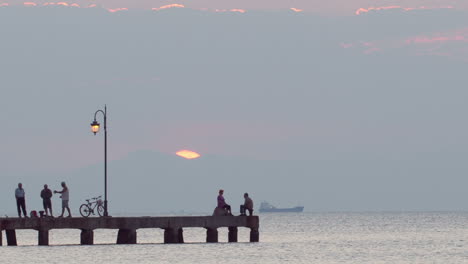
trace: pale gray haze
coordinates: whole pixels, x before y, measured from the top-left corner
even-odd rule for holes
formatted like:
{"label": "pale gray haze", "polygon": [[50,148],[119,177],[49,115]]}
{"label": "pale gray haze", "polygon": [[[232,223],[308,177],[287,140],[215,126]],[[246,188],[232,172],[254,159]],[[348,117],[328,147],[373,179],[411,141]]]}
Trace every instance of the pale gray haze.
{"label": "pale gray haze", "polygon": [[[468,210],[468,103],[468,12],[462,9],[382,10],[347,16],[278,10],[220,13],[184,8],[159,11],[137,9],[113,13],[103,8],[35,7],[9,6],[0,8],[0,122],[0,186],[1,214],[16,215],[14,190],[19,181],[25,186],[28,211],[41,208],[40,191],[44,183],[57,190],[61,181],[66,181],[70,189],[70,204],[75,212],[85,198],[103,194],[103,134],[92,135],[90,128],[94,112],[107,104],[109,128],[109,209],[111,214],[133,214],[179,212],[209,212],[215,207],[218,188],[224,188],[226,200],[237,210],[244,192],[249,192],[257,205],[264,200],[282,206],[304,205],[307,211]],[[194,150],[202,155],[199,159],[187,160],[174,155],[180,149]],[[59,198],[53,197],[55,213],[59,208]]]}

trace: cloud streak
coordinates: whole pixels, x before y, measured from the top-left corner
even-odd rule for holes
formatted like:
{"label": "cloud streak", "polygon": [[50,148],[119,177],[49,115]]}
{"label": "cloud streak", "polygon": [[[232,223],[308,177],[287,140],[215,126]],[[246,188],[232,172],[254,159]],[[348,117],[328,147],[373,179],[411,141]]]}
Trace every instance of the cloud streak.
{"label": "cloud streak", "polygon": [[360,8],[355,11],[355,14],[358,15],[366,14],[366,13],[379,11],[392,10],[398,10],[408,12],[406,11],[422,10],[426,10],[447,9],[453,9],[456,7],[452,6],[434,6],[432,7],[428,6],[410,7],[406,7],[395,5],[393,6],[386,6],[376,7]]}
{"label": "cloud streak", "polygon": [[158,8],[151,8],[153,9],[151,10],[158,11],[166,9],[175,8],[185,8],[185,5],[179,4],[168,4],[170,5],[165,5]]}
{"label": "cloud streak", "polygon": [[460,29],[433,33],[421,34],[404,38],[399,38],[369,41],[347,42],[343,42],[339,44],[343,49],[357,49],[366,55],[382,53],[397,50],[414,55],[442,56],[454,58],[458,60],[468,61],[468,55],[466,47],[468,43],[468,27]]}
{"label": "cloud streak", "polygon": [[305,10],[293,7],[289,9],[295,12],[299,12],[297,13],[302,12]]}
{"label": "cloud streak", "polygon": [[[388,10],[398,10],[405,12],[416,10],[455,9],[459,10],[464,9],[468,9],[468,3],[458,2],[451,0],[444,1],[446,4],[440,6],[440,2],[433,0],[424,1],[414,0],[404,2],[400,0],[384,1],[358,0],[348,1],[344,4],[335,0],[331,0],[326,2],[315,0],[296,0],[293,7],[285,3],[269,1],[245,1],[241,0],[231,1],[199,0],[177,2],[168,4],[166,1],[158,0],[151,1],[147,0],[137,0],[133,1],[125,0],[97,0],[93,1],[77,0],[71,1],[51,2],[39,0],[26,2],[19,0],[8,0],[4,2],[0,2],[0,7],[24,5],[30,7],[35,6],[58,5],[80,7],[101,7],[111,12],[115,12],[130,9],[142,9],[159,11],[159,10],[176,7],[218,12],[239,12],[261,10],[290,10],[296,12],[311,12],[325,14],[357,15]],[[377,5],[383,3],[387,5]]]}
{"label": "cloud streak", "polygon": [[[47,2],[43,3],[33,2],[23,2],[21,5],[25,7],[42,7],[61,6],[65,7],[88,8],[94,8],[99,7],[95,4],[89,4],[86,6],[82,6],[77,3],[65,2]],[[236,8],[230,9],[221,9],[199,8],[189,8],[193,10],[205,11],[220,13],[230,12],[237,13],[245,13],[248,11],[245,9]],[[158,7],[151,8],[151,10],[156,11],[160,11],[168,9],[179,8],[187,8],[182,4],[173,3],[175,4],[169,4]],[[126,7],[119,7],[115,8],[105,8],[108,12],[113,13],[124,11],[128,11],[132,9]],[[0,7],[6,7],[15,6],[14,4],[6,3],[0,3]],[[293,8],[294,12],[301,12],[302,10]]]}

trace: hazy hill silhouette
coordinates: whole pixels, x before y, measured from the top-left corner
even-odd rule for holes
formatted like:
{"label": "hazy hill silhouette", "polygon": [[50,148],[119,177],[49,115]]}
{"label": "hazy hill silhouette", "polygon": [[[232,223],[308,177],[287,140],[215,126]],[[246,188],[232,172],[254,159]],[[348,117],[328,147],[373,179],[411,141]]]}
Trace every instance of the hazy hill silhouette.
{"label": "hazy hill silhouette", "polygon": [[[242,201],[242,194],[248,191],[255,200],[257,207],[263,199],[284,206],[291,206],[301,202],[308,210],[317,211],[349,210],[350,207],[359,210],[410,210],[416,208],[431,209],[423,206],[429,202],[432,206],[449,210],[463,205],[462,193],[463,187],[458,185],[464,179],[456,172],[465,168],[457,165],[464,158],[454,155],[450,162],[440,162],[438,155],[420,155],[409,160],[398,159],[382,161],[377,158],[361,160],[349,157],[335,160],[320,160],[310,161],[297,159],[293,161],[255,160],[231,157],[207,156],[194,160],[186,160],[177,156],[148,151],[138,151],[119,161],[114,161],[109,164],[109,176],[110,198],[113,211],[119,213],[184,212],[211,212],[216,203],[217,190],[221,188],[225,189],[225,197],[236,209]],[[103,171],[101,165],[78,171],[69,176],[75,190],[74,198],[79,199],[91,194],[102,193],[102,181]],[[420,179],[414,175],[429,175],[434,173],[443,175],[448,182],[441,185],[431,177]],[[447,189],[452,189],[452,194],[445,194]],[[96,185],[89,185],[92,181],[96,181]],[[431,162],[437,165],[428,167]],[[403,205],[394,207],[394,203]],[[445,203],[448,198],[452,203]]]}

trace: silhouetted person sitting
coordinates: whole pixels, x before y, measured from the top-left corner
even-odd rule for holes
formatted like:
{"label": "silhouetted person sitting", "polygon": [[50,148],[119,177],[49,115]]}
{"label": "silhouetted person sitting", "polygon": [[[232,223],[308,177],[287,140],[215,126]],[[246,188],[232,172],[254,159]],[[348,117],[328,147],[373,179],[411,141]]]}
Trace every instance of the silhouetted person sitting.
{"label": "silhouetted person sitting", "polygon": [[240,206],[240,209],[241,215],[246,215],[246,210],[250,211],[249,212],[249,216],[252,216],[253,212],[253,206],[254,208],[253,201],[248,195],[248,193],[245,193],[244,196],[245,201],[243,205]]}
{"label": "silhouetted person sitting", "polygon": [[15,194],[17,205],[18,216],[21,218],[21,208],[24,216],[25,217],[27,217],[27,215],[25,203],[25,192],[23,188],[22,187],[22,183],[18,183],[18,187],[15,191]]}
{"label": "silhouetted person sitting", "polygon": [[45,216],[48,216],[48,208],[50,212],[50,216],[53,217],[52,210],[51,198],[53,195],[51,190],[49,189],[47,183],[46,185],[45,183],[44,188],[41,192],[40,195],[43,200],[43,207],[45,211]]}
{"label": "silhouetted person sitting", "polygon": [[226,210],[227,214],[233,215],[231,213],[231,206],[226,203],[224,198],[223,196],[224,190],[220,189],[222,190],[219,190],[219,194],[217,198],[217,203],[218,203],[217,207]]}

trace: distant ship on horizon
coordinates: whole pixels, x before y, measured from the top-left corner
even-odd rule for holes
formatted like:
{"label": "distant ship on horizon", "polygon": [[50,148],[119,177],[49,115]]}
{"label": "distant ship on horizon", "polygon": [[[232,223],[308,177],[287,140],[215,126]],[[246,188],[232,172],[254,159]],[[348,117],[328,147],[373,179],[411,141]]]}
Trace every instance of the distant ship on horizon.
{"label": "distant ship on horizon", "polygon": [[289,208],[278,208],[272,205],[267,202],[262,202],[260,208],[259,207],[259,212],[262,213],[267,212],[265,213],[272,212],[303,212],[304,206],[300,206]]}

